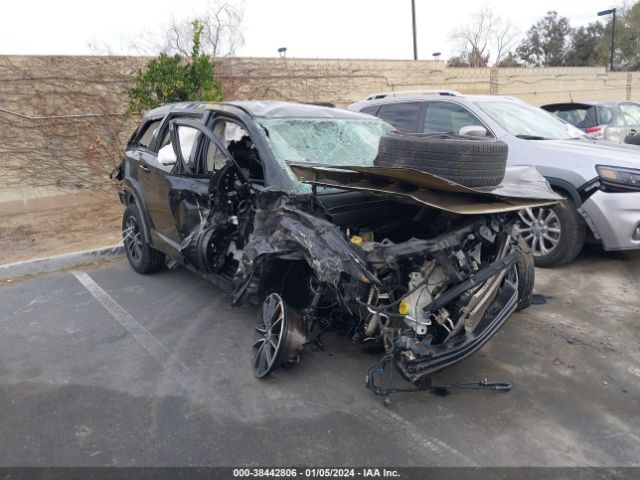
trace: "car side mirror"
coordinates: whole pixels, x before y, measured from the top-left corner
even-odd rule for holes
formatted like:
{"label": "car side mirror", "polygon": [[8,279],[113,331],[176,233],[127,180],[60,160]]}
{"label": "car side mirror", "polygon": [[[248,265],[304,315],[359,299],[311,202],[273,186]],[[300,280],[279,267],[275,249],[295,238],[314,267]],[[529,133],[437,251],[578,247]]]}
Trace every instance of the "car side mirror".
{"label": "car side mirror", "polygon": [[487,131],[484,127],[475,125],[477,126],[465,126],[459,129],[459,135],[463,136],[482,137],[487,137]]}

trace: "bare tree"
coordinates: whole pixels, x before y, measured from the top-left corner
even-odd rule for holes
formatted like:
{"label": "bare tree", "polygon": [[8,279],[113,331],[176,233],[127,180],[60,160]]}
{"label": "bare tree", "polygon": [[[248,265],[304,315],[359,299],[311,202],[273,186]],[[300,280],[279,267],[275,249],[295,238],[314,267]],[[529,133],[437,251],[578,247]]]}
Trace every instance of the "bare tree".
{"label": "bare tree", "polygon": [[459,55],[456,59],[461,59],[467,65],[473,67],[486,67],[492,59],[494,65],[498,64],[509,52],[514,47],[517,34],[513,26],[509,21],[504,21],[491,7],[484,7],[483,9],[472,15],[470,22],[454,30],[450,37],[452,41],[456,42],[459,50]]}
{"label": "bare tree", "polygon": [[493,59],[493,65],[499,65],[511,52],[517,43],[518,33],[510,22],[500,20],[495,28],[494,41],[495,55]]}
{"label": "bare tree", "polygon": [[193,21],[196,20],[200,22],[203,28],[201,36],[201,45],[203,53],[211,57],[225,57],[235,55],[237,49],[244,45],[244,37],[242,32],[243,10],[243,0],[209,0],[206,7],[203,11],[190,14],[186,17],[180,18],[173,18],[158,31],[147,31],[139,35],[129,43],[128,49],[130,53],[146,56],[154,56],[160,53],[187,57],[191,55],[193,46]]}

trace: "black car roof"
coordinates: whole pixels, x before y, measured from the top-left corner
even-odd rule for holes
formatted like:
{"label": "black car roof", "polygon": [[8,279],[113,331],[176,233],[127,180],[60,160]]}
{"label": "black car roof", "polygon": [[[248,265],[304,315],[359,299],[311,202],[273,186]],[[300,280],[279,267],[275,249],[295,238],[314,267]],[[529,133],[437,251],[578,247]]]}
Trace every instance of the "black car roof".
{"label": "black car roof", "polygon": [[372,119],[371,116],[352,111],[317,105],[290,102],[263,100],[265,101],[233,101],[216,103],[208,102],[185,102],[162,105],[146,113],[145,117],[159,116],[180,111],[213,110],[217,109],[226,110],[230,108],[236,108],[253,117],[270,118],[335,118]]}
{"label": "black car roof", "polygon": [[549,104],[541,106],[540,108],[547,110],[557,109],[588,108],[599,105],[609,106],[613,106],[620,102],[594,101],[589,101],[585,102],[577,102],[555,103]]}

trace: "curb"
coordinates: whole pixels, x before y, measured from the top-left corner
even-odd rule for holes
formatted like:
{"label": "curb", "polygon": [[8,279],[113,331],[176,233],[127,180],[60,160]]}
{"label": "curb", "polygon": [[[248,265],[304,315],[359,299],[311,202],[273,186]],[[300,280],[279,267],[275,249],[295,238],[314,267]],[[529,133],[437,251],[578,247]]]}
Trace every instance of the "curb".
{"label": "curb", "polygon": [[91,263],[108,258],[117,257],[124,255],[124,248],[122,242],[116,245],[75,252],[31,260],[23,261],[0,265],[0,280],[6,280],[27,275],[32,275],[46,273]]}

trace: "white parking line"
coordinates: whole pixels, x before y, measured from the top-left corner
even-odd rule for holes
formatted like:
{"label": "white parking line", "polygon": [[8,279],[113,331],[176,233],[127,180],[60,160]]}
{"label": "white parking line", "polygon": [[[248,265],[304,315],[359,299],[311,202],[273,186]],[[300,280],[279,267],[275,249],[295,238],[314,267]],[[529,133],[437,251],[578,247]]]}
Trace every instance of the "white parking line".
{"label": "white parking line", "polygon": [[[162,367],[164,371],[179,383],[190,395],[194,395],[197,400],[210,404],[219,403],[227,403],[211,388],[207,385],[185,364],[119,304],[85,272],[73,271],[73,275],[93,296],[104,307]],[[242,415],[237,417],[242,419]]]}
{"label": "white parking line", "polygon": [[[136,340],[147,352],[191,394],[196,393],[201,401],[225,403],[223,399],[210,388],[152,334],[119,304],[85,272],[72,271],[73,275]],[[411,448],[420,453],[430,453],[437,456],[441,463],[454,465],[477,466],[476,462],[461,452],[429,433],[428,438],[411,423],[399,415],[385,408],[377,406],[373,408],[370,402],[365,402],[358,406],[355,415],[369,422],[373,421],[379,424],[381,429],[389,434],[396,433],[410,441]],[[325,370],[316,363],[320,375],[330,375],[334,380],[336,376],[345,378],[338,372]],[[237,418],[246,423],[246,418],[236,412]]]}

